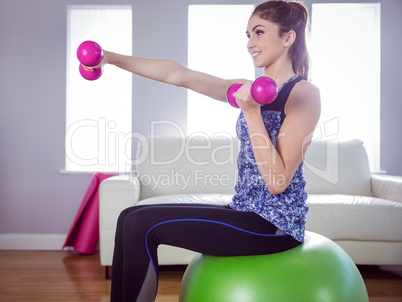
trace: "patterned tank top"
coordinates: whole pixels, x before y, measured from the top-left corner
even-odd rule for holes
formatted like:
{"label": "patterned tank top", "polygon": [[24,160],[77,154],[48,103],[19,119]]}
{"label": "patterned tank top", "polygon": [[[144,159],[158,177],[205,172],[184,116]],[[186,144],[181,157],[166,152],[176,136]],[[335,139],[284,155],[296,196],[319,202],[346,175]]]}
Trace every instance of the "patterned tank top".
{"label": "patterned tank top", "polygon": [[[300,242],[304,241],[305,226],[308,207],[306,203],[307,195],[304,189],[305,183],[303,176],[303,161],[299,166],[295,174],[288,187],[281,194],[273,195],[270,194],[259,172],[254,156],[250,140],[246,121],[241,111],[236,127],[237,135],[240,141],[240,149],[238,159],[238,179],[235,187],[236,193],[228,206],[238,211],[251,212],[255,212],[274,225]],[[289,95],[295,84],[305,78],[299,76],[295,76],[287,81],[280,89],[276,100],[270,104],[261,106],[261,113],[266,129],[273,144],[276,148],[279,131],[285,117],[284,109]],[[275,174],[268,176],[275,177]]]}

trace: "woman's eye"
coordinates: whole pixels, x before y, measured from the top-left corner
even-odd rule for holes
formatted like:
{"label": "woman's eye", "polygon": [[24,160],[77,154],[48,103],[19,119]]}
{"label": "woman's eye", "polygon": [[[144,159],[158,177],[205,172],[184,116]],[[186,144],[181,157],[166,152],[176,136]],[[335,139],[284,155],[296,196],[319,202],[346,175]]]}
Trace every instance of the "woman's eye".
{"label": "woman's eye", "polygon": [[[259,36],[263,34],[265,32],[261,30],[257,30],[253,33],[255,33],[255,36]],[[251,34],[247,32],[246,35],[249,40],[251,38]]]}

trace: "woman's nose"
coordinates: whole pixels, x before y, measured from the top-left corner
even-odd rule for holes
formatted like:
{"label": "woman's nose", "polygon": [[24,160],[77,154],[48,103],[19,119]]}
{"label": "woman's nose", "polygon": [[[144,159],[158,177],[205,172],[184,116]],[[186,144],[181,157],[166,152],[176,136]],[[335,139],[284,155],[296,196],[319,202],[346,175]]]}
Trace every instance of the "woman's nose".
{"label": "woman's nose", "polygon": [[252,40],[253,39],[249,39],[247,44],[247,48],[249,51],[253,49],[255,46]]}

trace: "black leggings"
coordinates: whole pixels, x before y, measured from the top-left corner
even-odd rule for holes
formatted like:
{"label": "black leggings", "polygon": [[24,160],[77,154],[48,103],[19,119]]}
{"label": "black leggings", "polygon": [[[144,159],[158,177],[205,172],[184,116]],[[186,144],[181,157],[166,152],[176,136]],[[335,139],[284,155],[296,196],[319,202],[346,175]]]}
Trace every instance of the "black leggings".
{"label": "black leggings", "polygon": [[158,267],[157,250],[159,243],[183,248],[210,255],[226,256],[254,255],[275,253],[295,247],[301,243],[290,236],[282,233],[273,225],[255,213],[249,212],[240,212],[224,206],[190,204],[161,204],[159,205],[148,205],[131,207],[123,211],[120,215],[117,225],[113,260],[111,298],[112,302],[128,301],[132,302],[139,301],[143,302],[154,301],[157,292],[158,276]]}

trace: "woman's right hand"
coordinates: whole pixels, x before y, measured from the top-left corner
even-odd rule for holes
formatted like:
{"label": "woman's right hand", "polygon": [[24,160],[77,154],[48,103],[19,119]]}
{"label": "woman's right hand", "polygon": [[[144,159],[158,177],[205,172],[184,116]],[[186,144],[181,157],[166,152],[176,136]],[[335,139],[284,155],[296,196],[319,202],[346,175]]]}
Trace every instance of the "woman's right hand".
{"label": "woman's right hand", "polygon": [[85,70],[93,72],[92,71],[96,68],[100,68],[108,64],[108,60],[110,55],[110,52],[103,50],[103,57],[101,61],[98,65],[94,66],[88,66],[81,64]]}

